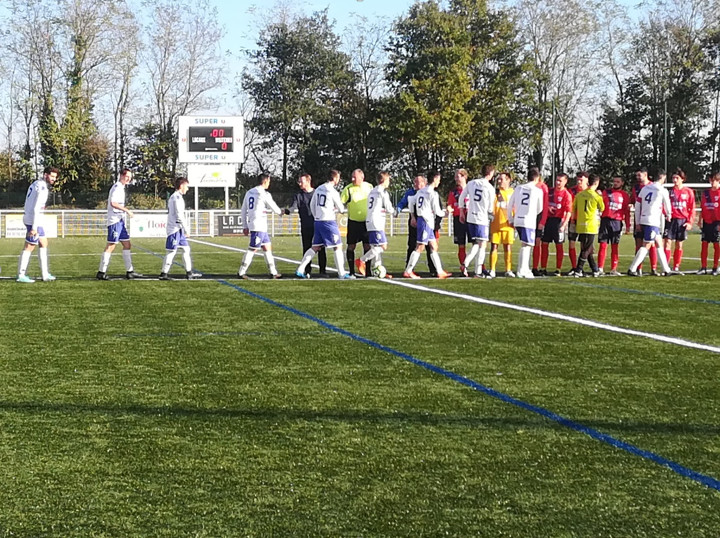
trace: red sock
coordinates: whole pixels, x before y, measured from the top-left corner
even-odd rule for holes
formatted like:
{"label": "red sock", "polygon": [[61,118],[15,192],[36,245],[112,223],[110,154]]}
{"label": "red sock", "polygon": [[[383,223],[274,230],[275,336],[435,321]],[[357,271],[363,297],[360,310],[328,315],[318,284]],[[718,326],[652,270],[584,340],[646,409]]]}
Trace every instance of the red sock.
{"label": "red sock", "polygon": [[618,265],[619,261],[619,245],[617,244],[612,244],[611,247],[611,270],[617,270]]}
{"label": "red sock", "polygon": [[[701,268],[707,269],[708,254],[709,248],[709,243],[703,241],[701,247]],[[717,247],[714,249],[717,250]]]}
{"label": "red sock", "polygon": [[562,268],[564,256],[564,245],[565,244],[561,243],[556,245],[556,267],[559,272]]}
{"label": "red sock", "polygon": [[569,255],[571,263],[571,265],[573,269],[576,267],[577,263],[577,259],[576,250],[574,244],[575,243],[571,243],[569,250]]}
{"label": "red sock", "polygon": [[598,259],[598,267],[602,269],[604,268],[607,252],[607,248],[608,244],[603,242],[599,244]]}
{"label": "red sock", "polygon": [[466,255],[466,248],[465,246],[461,246],[459,247],[458,248],[458,257],[460,265],[464,265],[464,263]]}
{"label": "red sock", "polygon": [[665,255],[668,262],[668,264],[670,264],[672,259],[672,253],[671,249],[666,248],[665,250],[664,248]]}
{"label": "red sock", "polygon": [[536,242],[536,243],[533,250],[533,269],[537,269],[540,261],[541,255],[541,244],[540,242]]}
{"label": "red sock", "polygon": [[718,264],[720,260],[720,243],[714,243],[714,262],[713,269],[714,269],[718,268]]}
{"label": "red sock", "polygon": [[683,254],[683,250],[681,249],[676,248],[674,252],[674,265],[673,269],[679,269],[680,266],[682,261]]}
{"label": "red sock", "polygon": [[652,271],[657,269],[658,258],[658,255],[656,246],[651,246],[649,253],[650,262]]}
{"label": "red sock", "polygon": [[541,245],[541,264],[540,264],[542,268],[547,268],[547,263],[549,255],[549,243],[544,243],[544,241]]}

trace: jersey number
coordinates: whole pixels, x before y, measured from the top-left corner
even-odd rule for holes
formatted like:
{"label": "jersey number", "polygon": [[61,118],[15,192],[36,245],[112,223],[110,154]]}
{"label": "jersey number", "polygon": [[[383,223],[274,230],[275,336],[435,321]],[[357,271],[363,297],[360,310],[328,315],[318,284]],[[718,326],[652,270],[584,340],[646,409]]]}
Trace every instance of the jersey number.
{"label": "jersey number", "polygon": [[417,200],[417,205],[418,207],[422,207],[424,201],[424,197],[420,196]]}
{"label": "jersey number", "polygon": [[373,208],[374,202],[374,198],[372,197],[371,196],[368,200],[368,208],[371,209]]}
{"label": "jersey number", "polygon": [[528,192],[524,192],[523,195],[523,197],[521,201],[521,205],[528,206],[529,204],[529,199],[531,195],[532,194]]}
{"label": "jersey number", "polygon": [[653,194],[654,193],[649,193],[645,196],[644,200],[649,204],[652,202]]}
{"label": "jersey number", "polygon": [[473,198],[475,202],[480,202],[482,198],[482,192],[483,191],[475,189],[477,190],[474,190],[474,194]]}
{"label": "jersey number", "polygon": [[318,196],[318,205],[321,207],[325,207],[326,203],[326,195],[322,194]]}
{"label": "jersey number", "polygon": [[253,210],[254,208],[255,203],[255,199],[252,197],[251,196],[248,200],[248,206],[250,210]]}

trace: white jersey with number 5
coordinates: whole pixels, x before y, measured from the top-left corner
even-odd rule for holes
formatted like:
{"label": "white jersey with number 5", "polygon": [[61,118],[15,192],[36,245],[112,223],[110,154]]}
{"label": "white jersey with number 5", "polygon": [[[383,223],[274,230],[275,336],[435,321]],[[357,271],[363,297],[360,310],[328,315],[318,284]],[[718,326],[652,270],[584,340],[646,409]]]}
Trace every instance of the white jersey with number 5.
{"label": "white jersey with number 5", "polygon": [[494,209],[496,195],[493,186],[484,178],[470,180],[460,195],[458,206],[467,209],[466,222],[479,225],[489,225]]}
{"label": "white jersey with number 5", "polygon": [[24,207],[24,214],[23,221],[25,225],[29,225],[36,229],[39,226],[43,226],[42,218],[45,208],[49,192],[47,184],[44,179],[40,179],[33,182],[28,189]]}
{"label": "white jersey with number 5", "polygon": [[415,209],[418,218],[423,218],[432,230],[435,226],[435,216],[444,217],[446,213],[440,206],[439,200],[439,196],[432,185],[428,185],[417,192],[414,200],[412,200],[409,208],[411,212]]}
{"label": "white jersey with number 5", "polygon": [[514,190],[508,205],[508,217],[513,219],[511,224],[517,227],[536,229],[537,225],[537,216],[543,211],[543,192],[532,182],[528,182]]}
{"label": "white jersey with number 5", "polygon": [[641,189],[636,201],[635,208],[636,222],[642,225],[646,225],[661,228],[665,219],[665,215],[672,215],[672,208],[668,191],[661,184],[655,183],[650,183]]}
{"label": "white jersey with number 5", "polygon": [[316,188],[311,199],[310,206],[311,211],[316,221],[332,221],[336,220],[336,211],[342,213],[346,210],[340,198],[340,195],[332,182],[328,182]]}
{"label": "white jersey with number 5", "polygon": [[376,186],[370,193],[367,200],[367,208],[366,227],[368,231],[385,231],[385,226],[386,214],[394,211],[388,194],[384,187],[380,186]]}
{"label": "white jersey with number 5", "polygon": [[257,186],[246,193],[241,209],[241,217],[242,227],[257,232],[267,232],[268,229],[266,209],[280,215],[281,211],[268,192],[261,186]]}

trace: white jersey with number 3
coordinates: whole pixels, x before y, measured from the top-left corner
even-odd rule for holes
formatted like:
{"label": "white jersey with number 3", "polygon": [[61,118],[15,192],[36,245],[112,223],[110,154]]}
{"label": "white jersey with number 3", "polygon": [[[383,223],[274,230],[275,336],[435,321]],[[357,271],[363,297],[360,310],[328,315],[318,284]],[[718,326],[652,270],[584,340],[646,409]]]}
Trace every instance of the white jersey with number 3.
{"label": "white jersey with number 3", "polygon": [[311,199],[310,206],[311,211],[316,221],[332,221],[336,220],[336,211],[342,213],[346,210],[340,198],[340,195],[332,182],[328,182],[316,188]]}
{"label": "white jersey with number 3", "polygon": [[268,228],[267,219],[267,210],[271,211],[279,215],[281,211],[268,192],[261,186],[257,186],[246,193],[241,209],[241,217],[242,227],[257,232],[267,232]]}
{"label": "white jersey with number 3", "polygon": [[668,191],[661,184],[655,183],[650,183],[641,189],[636,201],[635,208],[636,222],[642,225],[652,226],[662,228],[665,215],[671,216],[672,208]]}
{"label": "white jersey with number 3", "polygon": [[466,222],[479,225],[489,225],[491,221],[491,216],[494,210],[496,194],[492,185],[484,178],[470,180],[462,192],[458,205],[461,208],[466,208]]}
{"label": "white jersey with number 3", "polygon": [[385,226],[386,214],[394,211],[388,194],[384,187],[380,186],[376,186],[370,193],[367,200],[367,208],[366,227],[368,231],[385,231]]}
{"label": "white jersey with number 3", "polygon": [[510,199],[508,206],[508,219],[512,214],[512,220],[511,224],[517,227],[536,229],[537,225],[537,216],[542,213],[543,207],[543,192],[534,182],[528,182],[515,189]]}

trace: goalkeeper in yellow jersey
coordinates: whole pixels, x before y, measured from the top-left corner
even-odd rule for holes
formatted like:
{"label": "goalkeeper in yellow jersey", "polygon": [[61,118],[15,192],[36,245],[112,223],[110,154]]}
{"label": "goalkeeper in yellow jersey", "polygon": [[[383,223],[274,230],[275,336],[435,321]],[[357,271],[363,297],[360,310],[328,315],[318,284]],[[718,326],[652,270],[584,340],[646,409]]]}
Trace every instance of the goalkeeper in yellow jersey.
{"label": "goalkeeper in yellow jersey", "polygon": [[494,212],[494,219],[490,224],[491,240],[490,269],[490,276],[494,278],[498,255],[498,248],[501,243],[504,249],[505,269],[505,277],[516,277],[512,270],[512,259],[511,246],[514,242],[514,228],[508,221],[508,203],[514,191],[510,186],[511,179],[509,173],[505,172],[498,174],[495,205]]}
{"label": "goalkeeper in yellow jersey", "polygon": [[595,174],[590,174],[587,189],[577,194],[573,201],[572,215],[576,223],[576,230],[581,246],[581,251],[575,267],[567,276],[584,277],[583,270],[586,260],[591,268],[593,277],[600,276],[599,269],[593,255],[595,242],[599,231],[600,215],[604,210],[605,206],[602,196],[597,193],[600,180],[599,176]]}

